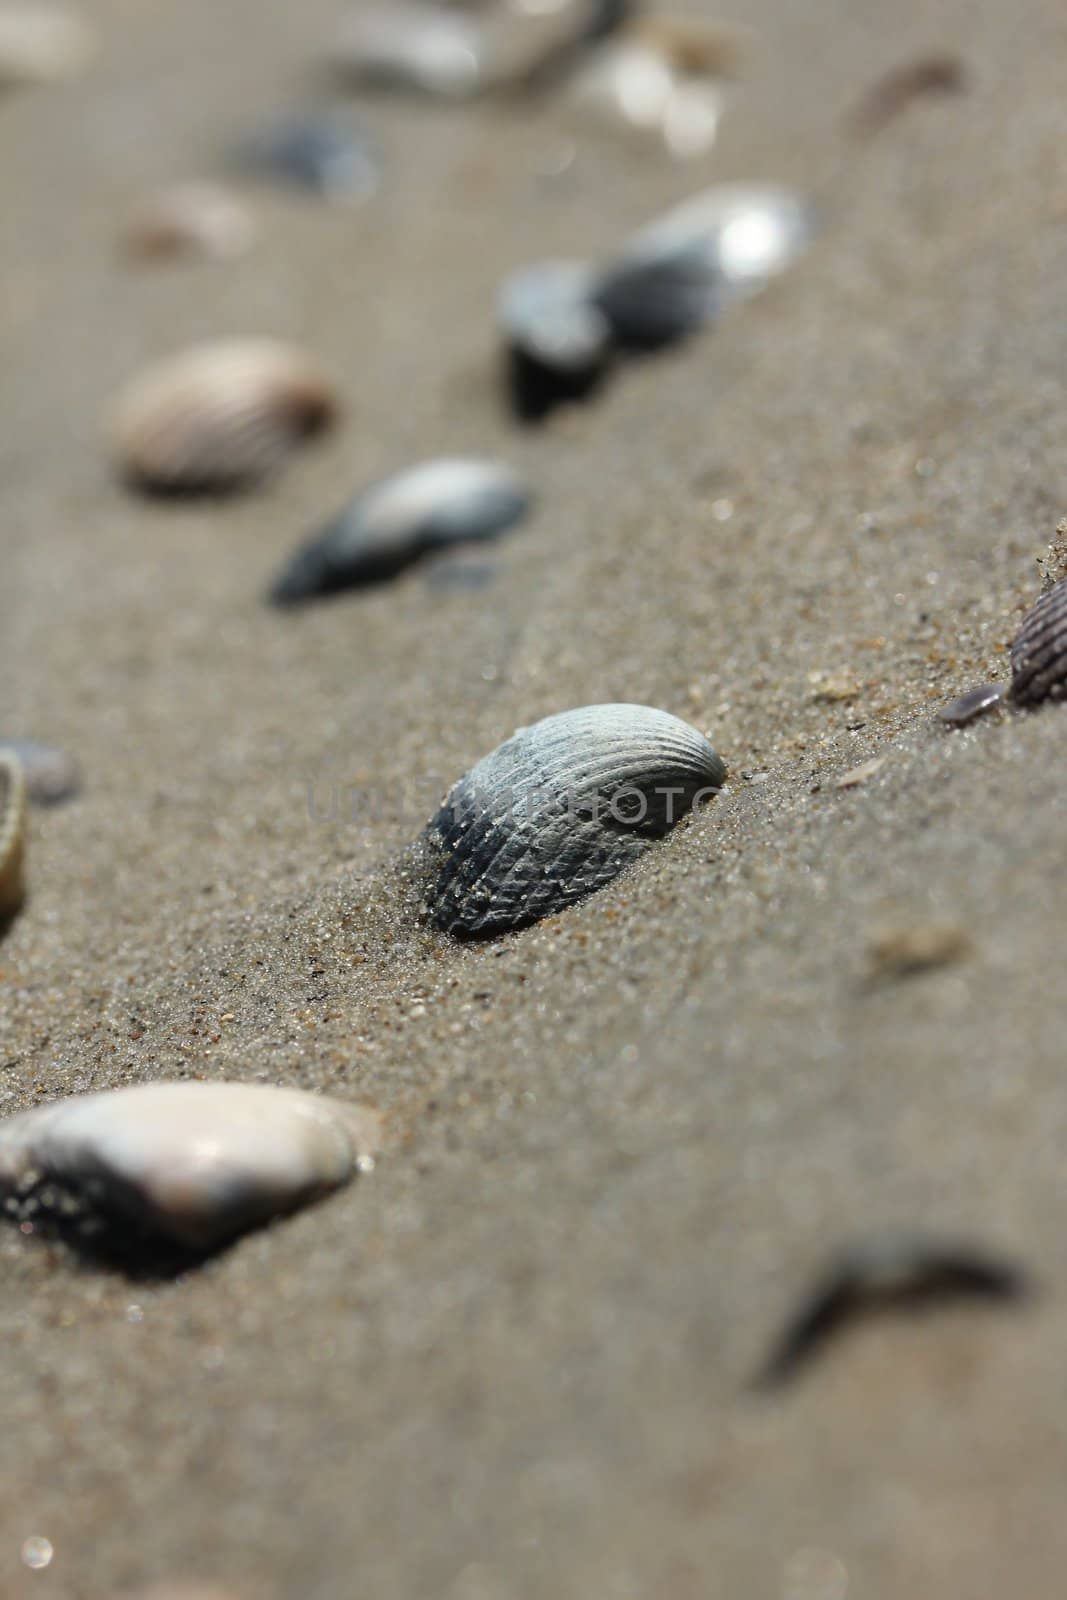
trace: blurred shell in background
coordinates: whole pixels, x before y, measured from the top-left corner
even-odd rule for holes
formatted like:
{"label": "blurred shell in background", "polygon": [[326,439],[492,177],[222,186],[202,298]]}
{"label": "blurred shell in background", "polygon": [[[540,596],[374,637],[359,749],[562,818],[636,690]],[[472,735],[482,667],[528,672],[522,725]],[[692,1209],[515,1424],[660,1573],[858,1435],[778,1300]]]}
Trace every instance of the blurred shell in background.
{"label": "blurred shell in background", "polygon": [[265,339],[224,341],[197,346],[153,368],[129,385],[117,405],[112,425],[113,448],[123,473],[139,487],[160,492],[185,493],[234,490],[270,475],[299,444],[328,425],[340,410],[335,388],[314,359],[296,347]]}
{"label": "blurred shell in background", "polygon": [[312,113],[276,123],[244,140],[235,153],[235,164],[254,177],[335,201],[360,204],[376,192],[381,182],[381,158],[377,145],[367,134],[336,117]]}
{"label": "blurred shell in background", "polygon": [[0,5],[0,90],[61,81],[77,76],[87,66],[95,52],[94,34],[85,20],[74,12],[60,6],[43,3]]}
{"label": "blurred shell in background", "polygon": [[81,786],[81,772],[77,760],[68,753],[34,741],[0,738],[0,757],[9,753],[17,759],[22,769],[28,800],[43,805],[54,805],[69,799],[78,792]]}
{"label": "blurred shell in background", "polygon": [[486,62],[486,41],[483,27],[469,17],[438,6],[406,3],[385,7],[374,7],[351,14],[343,24],[331,57],[338,72],[346,80],[358,86],[404,88],[442,99],[463,99],[483,88]]}
{"label": "blurred shell in background", "polygon": [[239,257],[249,250],[256,237],[256,225],[251,212],[243,200],[221,185],[204,182],[189,182],[164,189],[147,198],[131,219],[124,234],[123,244],[128,255],[141,261],[154,262],[193,256],[222,260]]}
{"label": "blurred shell in background", "polygon": [[26,820],[26,786],[21,764],[11,750],[0,750],[0,922],[10,918],[20,907],[24,898],[24,867]]}

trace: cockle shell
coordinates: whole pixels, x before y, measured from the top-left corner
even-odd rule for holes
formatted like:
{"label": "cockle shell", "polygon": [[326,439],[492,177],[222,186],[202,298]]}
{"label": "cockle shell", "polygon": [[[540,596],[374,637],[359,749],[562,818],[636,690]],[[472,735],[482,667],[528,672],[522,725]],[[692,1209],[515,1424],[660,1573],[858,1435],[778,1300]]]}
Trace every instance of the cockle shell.
{"label": "cockle shell", "polygon": [[148,198],[129,223],[124,238],[126,252],[136,259],[155,262],[182,256],[199,256],[221,260],[233,259],[245,253],[255,239],[256,227],[249,209],[239,197],[220,185],[206,182],[188,182],[165,189]]}
{"label": "cockle shell", "polygon": [[116,409],[112,431],[116,457],[127,476],[142,488],[173,493],[233,490],[269,475],[296,446],[331,422],[339,409],[335,390],[316,362],[298,348],[267,339],[223,341],[197,346],[153,368],[129,386]]}
{"label": "cockle shell", "polygon": [[79,74],[93,55],[95,44],[93,33],[83,18],[61,6],[45,3],[0,4],[0,91],[21,86],[61,81]]}
{"label": "cockle shell", "polygon": [[697,195],[638,232],[602,276],[595,298],[623,343],[658,346],[684,336],[711,319],[730,297],[756,292],[794,260],[810,239],[814,224],[810,205],[795,193],[774,185],[721,185]]}
{"label": "cockle shell", "polygon": [[1055,701],[1067,698],[1067,579],[1062,579],[1041,596],[1024,618],[1011,648],[1011,697],[1018,705],[1035,705],[1046,699]]}
{"label": "cockle shell", "polygon": [[475,458],[443,458],[426,461],[384,479],[358,495],[343,512],[296,552],[271,589],[271,599],[281,605],[389,578],[428,552],[450,544],[494,538],[522,517],[530,506],[531,494],[511,470],[502,464]]}
{"label": "cockle shell", "polygon": [[374,1111],[296,1090],[258,1084],[175,1081],[83,1095],[45,1105],[0,1122],[0,1190],[15,1213],[37,1202],[46,1211],[59,1209],[55,1193],[80,1206],[113,1234],[164,1239],[195,1250],[213,1247],[274,1216],[286,1213],[347,1182],[357,1170],[371,1163],[380,1139],[380,1122]]}
{"label": "cockle shell", "polygon": [[24,774],[19,759],[9,750],[0,749],[0,924],[10,918],[20,907],[24,898],[24,869],[26,818],[26,790]]}
{"label": "cockle shell", "polygon": [[706,739],[695,729],[669,713],[638,704],[591,705],[552,716],[519,731],[457,782],[426,829],[430,848],[444,853],[430,895],[431,916],[438,927],[456,935],[485,935],[518,927],[553,913],[606,884],[725,781],[726,767]]}
{"label": "cockle shell", "polygon": [[66,800],[78,792],[81,785],[81,772],[77,760],[65,752],[30,740],[11,740],[0,737],[0,753],[9,752],[16,757],[21,766],[24,778],[27,798],[32,802],[42,805],[54,805]]}
{"label": "cockle shell", "polygon": [[410,2],[361,10],[344,21],[333,55],[336,65],[344,77],[359,85],[410,89],[429,96],[447,99],[461,99],[476,93],[482,86],[485,67],[485,31],[471,18],[439,6]]}

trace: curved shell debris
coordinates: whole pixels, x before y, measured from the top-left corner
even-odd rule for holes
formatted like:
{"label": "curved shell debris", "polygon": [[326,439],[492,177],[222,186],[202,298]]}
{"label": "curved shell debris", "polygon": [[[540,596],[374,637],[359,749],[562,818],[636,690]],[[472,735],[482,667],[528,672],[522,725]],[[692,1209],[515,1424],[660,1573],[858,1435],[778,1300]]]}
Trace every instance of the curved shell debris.
{"label": "curved shell debris", "polygon": [[335,389],[315,360],[296,347],[267,339],[223,341],[197,346],[153,368],[130,385],[120,399],[112,424],[113,445],[119,465],[130,480],[145,489],[174,494],[234,490],[269,476],[298,445],[333,421],[339,408]]}
{"label": "curved shell debris", "polygon": [[531,502],[531,494],[511,470],[500,463],[474,458],[441,458],[423,462],[384,479],[357,496],[342,513],[296,552],[271,588],[270,597],[276,604],[285,605],[347,588],[369,584],[389,578],[430,551],[461,542],[482,541],[496,537],[525,514]]}
{"label": "curved shell debris", "polygon": [[1018,705],[1031,706],[1047,699],[1055,701],[1067,698],[1067,579],[1062,579],[1042,595],[1023,619],[1011,648],[1011,697]]}
{"label": "curved shell debris", "polygon": [[290,1089],[259,1084],[176,1081],[81,1095],[36,1108],[0,1122],[0,1191],[14,1216],[75,1217],[79,1231],[92,1243],[98,1231],[112,1242],[160,1239],[191,1249],[209,1249],[273,1217],[290,1211],[347,1182],[357,1170],[369,1168],[381,1141],[380,1118],[367,1108]]}
{"label": "curved shell debris", "polygon": [[0,921],[8,920],[20,907],[25,896],[24,871],[26,824],[26,783],[21,763],[11,749],[0,749]]}
{"label": "curved shell debris", "polygon": [[458,781],[426,828],[430,849],[443,854],[430,895],[431,918],[441,930],[458,935],[486,935],[518,927],[549,915],[605,885],[725,781],[726,766],[701,733],[670,713],[638,704],[592,705],[552,716],[518,732]]}

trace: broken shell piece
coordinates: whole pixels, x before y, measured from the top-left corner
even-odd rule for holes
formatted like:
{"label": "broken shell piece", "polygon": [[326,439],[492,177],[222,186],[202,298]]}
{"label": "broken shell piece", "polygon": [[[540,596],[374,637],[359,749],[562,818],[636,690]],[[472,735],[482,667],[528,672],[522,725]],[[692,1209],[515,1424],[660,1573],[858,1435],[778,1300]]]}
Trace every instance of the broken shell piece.
{"label": "broken shell piece", "polygon": [[947,726],[961,728],[987,713],[1003,701],[1007,687],[1000,683],[990,683],[976,687],[943,707],[938,714],[939,720]]}
{"label": "broken shell piece", "polygon": [[508,344],[510,392],[518,414],[529,419],[541,417],[562,401],[583,398],[592,392],[604,374],[612,353],[612,331],[606,316],[593,300],[596,278],[590,265],[575,261],[544,261],[520,269],[505,282],[498,302],[498,322]]}
{"label": "broken shell piece", "polygon": [[1018,705],[1033,706],[1045,700],[1059,701],[1067,698],[1067,579],[1061,579],[1042,595],[1023,619],[1011,648],[1011,697]]}
{"label": "broken shell piece", "polygon": [[281,605],[388,579],[430,551],[459,543],[491,540],[521,518],[530,506],[531,494],[508,467],[489,460],[458,458],[429,460],[390,476],[358,495],[338,517],[296,552],[271,589],[271,600]]}
{"label": "broken shell piece", "polygon": [[153,1084],[78,1096],[46,1105],[0,1122],[0,1188],[13,1215],[72,1223],[85,1242],[96,1244],[98,1234],[117,1243],[157,1237],[191,1249],[206,1250],[278,1215],[284,1214],[347,1182],[355,1172],[371,1164],[380,1141],[380,1119],[369,1109],[295,1090],[257,1084],[185,1082]]}
{"label": "broken shell piece", "polygon": [[0,749],[0,922],[6,921],[18,911],[24,899],[24,866],[26,823],[26,788],[22,767],[16,756],[8,749]]}
{"label": "broken shell piece", "polygon": [[971,953],[972,942],[965,928],[958,924],[932,922],[885,928],[872,934],[868,941],[869,974],[872,980],[909,977],[954,963]]}
{"label": "broken shell piece", "polygon": [[183,256],[199,256],[221,260],[237,258],[249,249],[255,237],[256,228],[250,211],[241,199],[220,185],[208,183],[186,183],[164,190],[147,200],[128,226],[124,240],[126,252],[139,260],[158,261]]}
{"label": "broken shell piece", "polygon": [[487,935],[519,927],[553,913],[607,884],[725,781],[726,767],[706,739],[680,718],[644,705],[611,704],[589,706],[552,716],[518,731],[456,783],[424,834],[434,855],[442,857],[430,895],[431,916],[439,929],[457,935]]}
{"label": "broken shell piece", "polygon": [[95,46],[94,36],[86,22],[79,15],[60,6],[47,3],[0,5],[0,91],[25,85],[42,84],[68,79],[78,75],[92,58]]}
{"label": "broken shell piece", "polygon": [[1014,1301],[1022,1298],[1029,1287],[1025,1275],[1013,1264],[966,1243],[888,1231],[849,1245],[824,1270],[782,1332],[756,1383],[771,1388],[788,1380],[851,1322],[886,1310],[924,1310],[948,1303],[971,1301]]}
{"label": "broken shell piece", "polygon": [[328,424],[339,410],[335,390],[313,359],[295,347],[265,339],[224,341],[197,346],[155,367],[131,384],[119,401],[113,424],[114,447],[120,466],[131,480],[146,489],[177,494],[239,489],[270,474],[296,446]]}
{"label": "broken shell piece", "polygon": [[347,80],[363,86],[410,89],[429,96],[447,99],[463,99],[482,88],[485,65],[485,41],[483,29],[470,18],[439,6],[411,2],[359,11],[344,22],[333,56],[339,70]]}
{"label": "broken shell piece", "polygon": [[332,200],[359,203],[373,196],[380,184],[382,162],[376,145],[368,136],[333,117],[313,116],[297,118],[274,126],[246,141],[236,152],[237,164],[258,176]]}
{"label": "broken shell piece", "polygon": [[815,222],[809,204],[793,192],[772,185],[721,185],[699,194],[639,231],[601,278],[596,298],[623,343],[662,344],[683,336],[710,319],[728,298],[754,293],[793,262],[810,239]]}
{"label": "broken shell piece", "polygon": [[0,739],[0,753],[9,752],[16,757],[22,769],[29,801],[44,805],[58,804],[77,793],[81,785],[81,774],[79,765],[75,758],[67,753],[33,741]]}

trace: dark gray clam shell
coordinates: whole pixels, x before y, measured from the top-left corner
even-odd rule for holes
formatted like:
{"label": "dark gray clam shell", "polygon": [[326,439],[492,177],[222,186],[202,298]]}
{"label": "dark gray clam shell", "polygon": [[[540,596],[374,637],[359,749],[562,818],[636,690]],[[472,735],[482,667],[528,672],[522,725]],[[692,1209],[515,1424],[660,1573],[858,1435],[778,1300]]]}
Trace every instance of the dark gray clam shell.
{"label": "dark gray clam shell", "polygon": [[531,494],[511,470],[500,463],[474,458],[442,458],[430,460],[390,476],[358,495],[338,517],[297,551],[271,589],[271,600],[284,606],[323,594],[386,580],[431,551],[457,543],[492,539],[521,518],[530,507]]}
{"label": "dark gray clam shell", "polygon": [[552,716],[519,731],[457,782],[428,826],[425,837],[443,856],[430,895],[431,918],[440,929],[456,935],[487,935],[519,927],[558,911],[605,885],[725,781],[725,765],[701,733],[669,713],[638,704],[592,705]]}
{"label": "dark gray clam shell", "polygon": [[498,321],[508,345],[512,396],[518,413],[526,418],[542,416],[561,400],[582,398],[594,388],[605,371],[612,353],[612,328],[606,316],[594,300],[596,275],[585,262],[552,260],[533,264],[514,273],[503,285],[498,306]]}
{"label": "dark gray clam shell", "polygon": [[1012,683],[1011,692],[1013,700],[1019,705],[1035,705],[1046,699],[1057,701],[1067,698],[1067,578],[1059,582],[1039,599],[1024,618],[1011,648]]}
{"label": "dark gray clam shell", "polygon": [[778,186],[737,184],[720,186],[704,191],[639,231],[601,277],[595,296],[621,343],[643,346],[662,345],[683,337],[713,318],[728,299],[757,291],[792,262],[810,239],[814,224],[812,208],[802,197]]}

